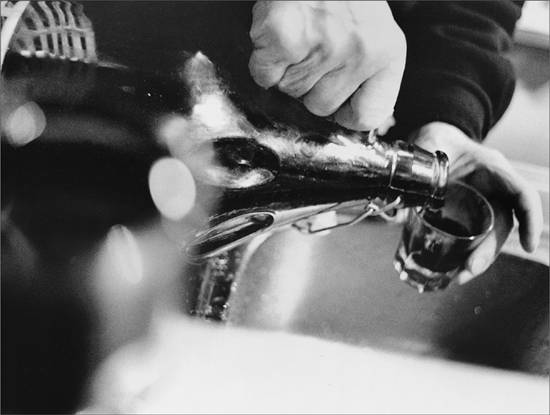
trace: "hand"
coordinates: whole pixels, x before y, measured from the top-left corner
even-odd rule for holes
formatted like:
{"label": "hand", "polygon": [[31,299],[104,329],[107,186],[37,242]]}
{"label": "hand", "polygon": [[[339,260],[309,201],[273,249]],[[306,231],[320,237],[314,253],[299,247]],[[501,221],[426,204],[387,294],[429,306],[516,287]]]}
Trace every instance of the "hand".
{"label": "hand", "polygon": [[397,97],[405,65],[406,45],[404,34],[396,23],[386,2],[324,1],[258,1],[253,8],[253,21],[250,33],[254,48],[249,64],[251,75],[258,84],[265,88],[276,86],[283,92],[295,98],[301,98],[308,110],[319,116],[331,116],[342,126],[356,130],[365,131],[377,128],[391,116]]}
{"label": "hand", "polygon": [[459,284],[463,284],[483,273],[496,258],[514,226],[514,214],[519,224],[519,234],[522,247],[526,252],[534,252],[538,244],[543,226],[542,206],[539,194],[531,184],[518,174],[506,158],[498,151],[487,147],[472,140],[458,128],[442,122],[433,122],[417,130],[413,135],[414,143],[429,151],[439,150],[445,152],[449,158],[450,165],[449,180],[459,179],[478,189],[489,201],[495,213],[495,227],[486,239],[470,256],[458,277]]}

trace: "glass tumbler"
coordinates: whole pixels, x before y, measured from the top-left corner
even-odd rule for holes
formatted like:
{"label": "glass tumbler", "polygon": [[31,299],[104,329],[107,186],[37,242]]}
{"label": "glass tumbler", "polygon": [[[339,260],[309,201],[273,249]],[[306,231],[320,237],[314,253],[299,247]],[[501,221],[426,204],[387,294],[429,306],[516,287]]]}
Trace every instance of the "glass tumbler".
{"label": "glass tumbler", "polygon": [[444,205],[436,210],[419,207],[410,209],[408,218],[404,225],[401,239],[394,257],[394,266],[399,275],[401,280],[416,288],[420,293],[445,289],[462,268],[469,255],[483,241],[494,226],[494,212],[487,199],[475,189],[459,181],[448,182]]}

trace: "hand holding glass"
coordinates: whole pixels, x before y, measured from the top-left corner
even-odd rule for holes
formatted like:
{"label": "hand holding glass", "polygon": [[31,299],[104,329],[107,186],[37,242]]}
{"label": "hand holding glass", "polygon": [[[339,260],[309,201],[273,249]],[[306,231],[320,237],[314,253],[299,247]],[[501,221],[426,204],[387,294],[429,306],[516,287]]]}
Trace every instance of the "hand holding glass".
{"label": "hand holding glass", "polygon": [[394,260],[394,265],[401,279],[421,292],[441,290],[447,287],[452,280],[462,268],[469,255],[478,247],[494,226],[494,213],[488,201],[475,189],[463,183],[457,181],[448,183],[444,204],[440,209],[434,210],[426,208],[411,208],[406,222],[403,229],[402,237],[396,252]]}

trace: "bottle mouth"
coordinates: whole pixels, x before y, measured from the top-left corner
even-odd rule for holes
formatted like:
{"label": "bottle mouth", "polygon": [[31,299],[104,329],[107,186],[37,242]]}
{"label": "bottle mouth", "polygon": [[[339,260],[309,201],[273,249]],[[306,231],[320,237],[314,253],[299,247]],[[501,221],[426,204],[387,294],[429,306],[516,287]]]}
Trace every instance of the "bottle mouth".
{"label": "bottle mouth", "polygon": [[441,205],[444,199],[447,188],[449,172],[449,161],[447,156],[444,152],[440,151],[436,151],[435,154],[436,158],[437,174],[435,174],[434,192],[432,196],[432,200],[430,202],[431,207],[437,207]]}
{"label": "bottle mouth", "polygon": [[406,196],[406,205],[425,205],[436,209],[442,205],[447,186],[449,167],[449,163],[447,155],[443,152],[437,151],[433,153],[426,150],[413,144],[400,141],[393,144],[393,147],[390,155],[391,160],[389,164],[391,169],[388,187]]}

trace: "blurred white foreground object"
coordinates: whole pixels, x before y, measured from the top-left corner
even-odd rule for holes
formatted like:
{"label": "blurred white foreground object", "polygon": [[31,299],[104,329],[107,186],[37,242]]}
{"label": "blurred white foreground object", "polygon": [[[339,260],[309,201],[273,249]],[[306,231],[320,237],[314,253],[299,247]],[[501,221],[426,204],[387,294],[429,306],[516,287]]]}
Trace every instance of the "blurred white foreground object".
{"label": "blurred white foreground object", "polygon": [[209,325],[175,315],[166,315],[157,319],[149,339],[124,348],[107,360],[94,381],[88,408],[79,413],[475,413],[549,413],[549,379],[510,372],[417,357],[412,357],[284,333],[262,332]]}

